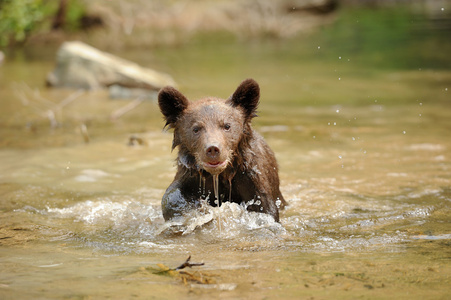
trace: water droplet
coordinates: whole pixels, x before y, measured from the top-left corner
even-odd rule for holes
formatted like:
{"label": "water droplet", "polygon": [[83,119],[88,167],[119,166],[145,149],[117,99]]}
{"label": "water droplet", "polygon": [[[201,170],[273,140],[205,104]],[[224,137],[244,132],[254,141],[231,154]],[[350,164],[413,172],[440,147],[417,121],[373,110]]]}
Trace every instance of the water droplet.
{"label": "water droplet", "polygon": [[215,202],[219,207],[222,204],[219,196],[218,187],[219,183],[218,178],[220,176],[216,175],[213,175],[213,184],[215,196]]}

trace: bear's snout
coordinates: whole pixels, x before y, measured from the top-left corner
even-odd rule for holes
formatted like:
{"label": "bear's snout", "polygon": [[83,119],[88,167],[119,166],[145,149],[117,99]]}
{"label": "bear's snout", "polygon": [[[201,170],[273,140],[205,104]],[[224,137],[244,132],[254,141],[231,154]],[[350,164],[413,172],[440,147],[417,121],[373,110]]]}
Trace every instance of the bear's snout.
{"label": "bear's snout", "polygon": [[220,149],[216,146],[213,145],[213,146],[208,147],[206,151],[206,154],[209,159],[216,160],[219,158],[220,154]]}
{"label": "bear's snout", "polygon": [[227,166],[228,162],[228,157],[223,157],[223,153],[218,145],[213,144],[209,144],[211,145],[206,147],[204,156],[202,164],[204,169],[211,174],[214,175],[221,173]]}

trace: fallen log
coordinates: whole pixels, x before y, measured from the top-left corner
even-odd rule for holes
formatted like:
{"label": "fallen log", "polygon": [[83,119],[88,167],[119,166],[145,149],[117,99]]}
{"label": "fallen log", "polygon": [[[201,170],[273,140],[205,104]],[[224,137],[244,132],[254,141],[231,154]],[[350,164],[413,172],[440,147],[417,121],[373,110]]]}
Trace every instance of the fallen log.
{"label": "fallen log", "polygon": [[56,61],[56,66],[52,73],[48,74],[46,82],[48,86],[82,89],[96,89],[117,86],[127,89],[149,91],[149,94],[154,95],[156,91],[167,85],[176,85],[171,76],[151,69],[142,67],[137,64],[102,51],[78,41],[65,42],[58,51]]}

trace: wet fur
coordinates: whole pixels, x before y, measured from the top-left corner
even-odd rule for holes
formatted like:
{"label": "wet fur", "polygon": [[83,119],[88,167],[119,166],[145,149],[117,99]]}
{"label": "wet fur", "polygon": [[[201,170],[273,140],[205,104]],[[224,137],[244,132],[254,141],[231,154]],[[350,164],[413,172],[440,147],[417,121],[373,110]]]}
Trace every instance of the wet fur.
{"label": "wet fur", "polygon": [[[167,220],[183,215],[187,210],[199,208],[201,199],[206,199],[210,205],[216,206],[214,199],[213,175],[219,173],[219,197],[220,203],[230,200],[237,203],[247,203],[247,210],[266,213],[273,216],[275,220],[279,221],[279,210],[275,201],[279,201],[281,209],[286,203],[279,189],[278,168],[274,154],[261,136],[251,128],[251,120],[255,117],[260,95],[259,86],[253,79],[246,79],[237,89],[229,99],[207,98],[195,102],[191,102],[177,90],[172,87],[163,88],[159,94],[159,106],[166,120],[166,126],[174,129],[174,135],[172,149],[178,147],[177,172],[173,182],[166,191],[162,201],[163,216]],[[206,154],[206,150],[210,144],[215,145],[221,150],[218,160],[228,162],[224,168],[211,170],[203,164],[210,159]]]}

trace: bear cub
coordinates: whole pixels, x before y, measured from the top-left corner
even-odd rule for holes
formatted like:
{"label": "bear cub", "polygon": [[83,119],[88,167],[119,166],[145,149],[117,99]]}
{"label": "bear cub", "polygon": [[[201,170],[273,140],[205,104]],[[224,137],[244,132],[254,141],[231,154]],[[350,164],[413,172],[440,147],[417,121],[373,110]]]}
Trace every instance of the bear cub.
{"label": "bear cub", "polygon": [[251,126],[251,120],[255,117],[260,95],[259,85],[252,79],[247,79],[241,83],[231,97],[226,100],[212,97],[208,97],[194,102],[189,101],[186,97],[173,87],[165,87],[159,92],[158,99],[159,106],[168,127],[174,129],[172,149],[178,147],[177,172],[173,181],[166,191],[162,199],[162,210],[165,221],[181,216],[187,211],[201,207],[201,201],[206,201],[213,206],[217,206],[226,201],[245,204],[248,211],[262,212],[273,216],[275,221],[279,222],[279,209],[287,205],[279,189],[278,167],[274,154],[260,134],[253,130]]}

